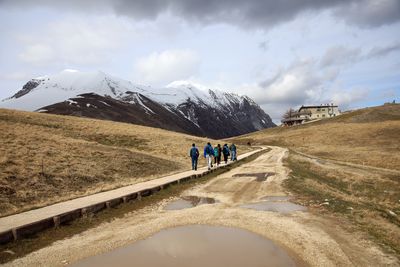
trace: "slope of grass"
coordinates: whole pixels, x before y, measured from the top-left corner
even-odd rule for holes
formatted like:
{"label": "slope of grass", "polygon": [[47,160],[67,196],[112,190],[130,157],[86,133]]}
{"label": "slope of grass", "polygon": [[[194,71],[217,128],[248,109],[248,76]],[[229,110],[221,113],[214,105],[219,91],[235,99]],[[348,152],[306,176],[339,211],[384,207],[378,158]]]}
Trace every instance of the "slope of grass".
{"label": "slope of grass", "polygon": [[253,144],[263,144],[278,145],[291,148],[301,152],[317,156],[323,158],[332,159],[390,169],[400,169],[400,104],[393,104],[359,110],[345,114],[332,119],[328,119],[304,125],[289,128],[279,127],[241,136],[233,139],[236,142],[243,144],[250,142]]}
{"label": "slope of grass", "polygon": [[310,207],[312,211],[347,218],[349,231],[356,229],[364,232],[366,237],[372,240],[397,256],[400,255],[400,130],[400,105],[394,104],[359,110],[347,113],[337,117],[295,127],[270,129],[234,138],[235,142],[243,143],[279,145],[290,149],[290,155],[287,161],[287,165],[291,171],[290,178],[285,181],[284,186],[297,196],[297,200],[302,204]]}
{"label": "slope of grass", "polygon": [[[139,210],[152,205],[156,205],[162,201],[172,197],[177,196],[186,190],[206,183],[211,179],[236,167],[247,163],[255,159],[268,151],[264,150],[256,153],[243,160],[237,162],[233,165],[229,165],[224,169],[219,169],[214,172],[196,179],[185,181],[175,185],[172,185],[154,194],[143,198],[139,201],[131,201],[127,203],[123,203],[112,208],[103,210],[98,213],[91,213],[86,217],[82,217],[74,221],[68,223],[64,226],[48,229],[38,234],[36,234],[28,238],[20,239],[4,245],[0,245],[0,265],[15,259],[22,257],[34,251],[50,245],[59,240],[65,239],[82,232],[90,228],[95,227],[105,222],[109,222],[117,218],[121,218],[130,212]],[[13,253],[6,253],[6,251],[12,251]]]}
{"label": "slope of grass", "polygon": [[367,236],[375,241],[395,254],[400,255],[400,221],[399,217],[400,211],[400,177],[395,178],[392,174],[377,170],[372,172],[358,167],[344,167],[340,165],[330,165],[320,164],[298,154],[291,152],[286,164],[291,170],[290,178],[285,181],[284,186],[289,190],[297,195],[300,203],[323,212],[330,212],[338,216],[344,216],[358,229],[366,233]]}
{"label": "slope of grass", "polygon": [[190,160],[188,156],[188,152],[193,142],[199,145],[200,151],[207,141],[212,141],[214,145],[217,141],[187,135],[154,128],[122,123],[73,117],[0,109],[0,216],[3,216],[69,199],[151,179],[175,172],[190,169]]}

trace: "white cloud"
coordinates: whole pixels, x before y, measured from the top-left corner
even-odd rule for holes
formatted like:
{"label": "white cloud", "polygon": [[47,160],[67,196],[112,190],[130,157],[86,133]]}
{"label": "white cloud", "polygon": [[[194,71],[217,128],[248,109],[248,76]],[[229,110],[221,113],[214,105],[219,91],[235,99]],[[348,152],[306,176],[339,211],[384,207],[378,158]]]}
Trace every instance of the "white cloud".
{"label": "white cloud", "polygon": [[28,45],[25,49],[20,55],[19,53],[19,57],[22,61],[39,65],[46,64],[54,60],[54,59],[56,55],[52,47],[42,43],[35,43],[37,44]]}
{"label": "white cloud", "polygon": [[291,106],[284,106],[281,104],[269,103],[271,104],[267,104],[261,105],[261,107],[271,118],[275,124],[279,125],[281,124],[281,120],[283,115]]}
{"label": "white cloud", "polygon": [[338,45],[340,46],[334,46],[328,49],[325,53],[320,62],[321,67],[329,67],[335,65],[345,65],[353,63],[359,60],[361,53],[361,49],[357,48],[348,48],[344,46]]}
{"label": "white cloud", "polygon": [[399,52],[400,50],[400,44],[399,42],[384,46],[374,47],[366,54],[364,56],[365,59],[369,59],[373,58],[382,57],[386,56],[392,53]]}
{"label": "white cloud", "polygon": [[135,72],[134,74],[135,78],[152,84],[164,85],[173,81],[187,79],[194,75],[198,70],[200,63],[199,57],[195,51],[186,49],[187,50],[166,50],[162,52],[155,52],[138,60],[138,61],[135,65]]}
{"label": "white cloud", "polygon": [[330,97],[330,99],[342,109],[347,109],[351,106],[358,102],[362,101],[368,98],[368,97],[370,90],[366,88],[352,88],[354,89],[340,90],[335,90]]}
{"label": "white cloud", "polygon": [[279,122],[284,112],[290,107],[295,108],[301,105],[328,103],[340,99],[337,97],[332,99],[332,93],[331,84],[336,80],[340,70],[336,68],[322,69],[319,66],[318,61],[311,59],[293,62],[289,67],[283,68],[270,78],[258,84],[252,84],[244,85],[236,91],[242,94],[246,94],[252,98],[263,107],[265,111],[269,114],[275,122]]}
{"label": "white cloud", "polygon": [[371,48],[369,52],[364,52],[361,48],[357,47],[346,47],[342,45],[339,45],[328,48],[325,53],[322,57],[320,61],[320,65],[323,69],[324,67],[341,66],[348,66],[364,60],[374,59],[375,58],[384,57],[392,53],[400,52],[400,43],[396,42],[398,43],[387,44],[383,46],[375,46]]}
{"label": "white cloud", "polygon": [[400,89],[397,90],[392,88],[390,89],[382,90],[380,93],[380,97],[387,99],[395,99],[399,97],[400,95]]}
{"label": "white cloud", "polygon": [[131,28],[122,20],[107,16],[108,17],[78,18],[71,17],[48,25],[48,27],[32,34],[24,34],[19,36],[19,40],[24,46],[23,50],[19,55],[20,60],[35,65],[42,66],[46,66],[54,64],[63,65],[73,64],[92,65],[107,62],[112,56],[112,52],[114,52],[120,47],[125,36],[132,35]]}
{"label": "white cloud", "polygon": [[8,73],[0,74],[0,80],[17,81],[25,81],[32,78],[28,73],[22,72],[16,71],[18,72],[14,72]]}
{"label": "white cloud", "polygon": [[257,93],[253,95],[261,104],[272,103],[282,103],[294,105],[303,104],[307,102],[318,101],[321,97],[323,87],[325,82],[333,80],[336,78],[336,74],[331,72],[319,72],[314,60],[304,60],[302,61],[297,61],[287,68],[280,71],[274,76],[259,84],[256,89]]}
{"label": "white cloud", "polygon": [[258,44],[258,48],[262,50],[263,51],[267,51],[269,47],[269,42],[267,41],[263,41]]}
{"label": "white cloud", "polygon": [[[28,73],[27,79],[67,68],[86,70],[100,69],[124,78],[163,86],[173,81],[182,80],[206,84],[208,88],[216,88],[248,95],[265,108],[266,112],[279,117],[287,108],[305,104],[317,104],[331,102],[333,98],[342,103],[351,102],[355,97],[355,93],[346,94],[347,88],[373,88],[369,98],[364,102],[369,104],[375,101],[376,91],[385,88],[398,88],[398,58],[400,47],[397,36],[400,23],[374,28],[360,29],[353,24],[376,26],[398,22],[389,16],[375,16],[376,12],[389,15],[398,10],[400,0],[339,0],[327,2],[303,0],[295,4],[282,1],[224,1],[211,1],[210,6],[194,1],[128,1],[120,0],[80,1],[76,0],[66,1],[10,1],[16,8],[0,8],[1,19],[0,30],[4,35],[0,51],[0,73],[9,74],[7,78],[0,77],[0,89],[4,91],[19,88],[23,85],[17,77],[24,78],[11,71],[23,71]],[[189,48],[193,50],[164,50],[174,48]],[[372,19],[357,23],[366,15]],[[352,26],[342,22],[351,20]],[[20,36],[19,41],[12,37],[16,35]],[[136,71],[132,76],[133,63]],[[3,93],[5,98],[12,92]],[[265,16],[267,11],[274,16]]]}

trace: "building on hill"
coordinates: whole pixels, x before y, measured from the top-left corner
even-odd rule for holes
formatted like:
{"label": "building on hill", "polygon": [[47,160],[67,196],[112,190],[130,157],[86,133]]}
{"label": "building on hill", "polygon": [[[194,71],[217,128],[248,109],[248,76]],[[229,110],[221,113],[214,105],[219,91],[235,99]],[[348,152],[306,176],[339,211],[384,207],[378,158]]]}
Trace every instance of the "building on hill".
{"label": "building on hill", "polygon": [[298,111],[291,110],[286,113],[282,122],[283,126],[292,126],[301,124],[315,120],[330,118],[340,115],[340,112],[337,105],[329,104],[324,105],[308,106],[301,106]]}
{"label": "building on hill", "polygon": [[285,126],[292,126],[302,124],[307,121],[308,121],[311,116],[312,115],[310,111],[305,111],[307,110],[301,111],[288,110],[290,111],[286,113],[283,120],[281,121],[284,127]]}
{"label": "building on hill", "polygon": [[312,106],[304,106],[300,107],[299,112],[309,112],[311,113],[310,117],[307,118],[311,120],[316,119],[321,119],[334,117],[341,114],[340,113],[340,112],[337,105],[329,104],[331,105],[327,104],[326,105]]}

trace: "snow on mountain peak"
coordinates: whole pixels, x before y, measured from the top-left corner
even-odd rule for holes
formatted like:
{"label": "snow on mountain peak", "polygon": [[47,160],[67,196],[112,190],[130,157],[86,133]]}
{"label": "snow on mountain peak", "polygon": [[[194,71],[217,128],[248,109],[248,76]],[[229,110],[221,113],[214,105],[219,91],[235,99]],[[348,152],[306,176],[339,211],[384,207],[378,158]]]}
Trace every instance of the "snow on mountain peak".
{"label": "snow on mountain peak", "polygon": [[168,88],[183,88],[181,89],[190,88],[195,88],[204,91],[208,91],[208,89],[206,86],[193,82],[185,80],[178,80],[170,83],[165,87]]}
{"label": "snow on mountain peak", "polygon": [[32,111],[48,105],[64,101],[68,99],[84,93],[94,92],[101,95],[111,95],[115,94],[108,85],[106,81],[107,76],[103,73],[97,72],[83,72],[67,70],[62,71],[62,72],[52,75],[40,77],[30,80],[20,91],[10,98],[2,101],[1,106],[5,108],[11,108]]}
{"label": "snow on mountain peak", "polygon": [[139,85],[107,74],[101,71],[89,72],[83,72],[75,70],[67,69],[57,74],[35,78],[30,81],[18,92],[13,96],[0,102],[0,106],[5,108],[18,109],[33,111],[49,105],[65,101],[82,94],[93,93],[103,96],[108,96],[120,100],[127,96],[128,92],[137,92],[161,104],[177,106],[189,100],[198,104],[205,104],[213,107],[217,107],[231,103],[236,103],[240,104],[244,98],[235,94],[220,92],[222,91],[206,89],[206,87],[186,81],[178,81],[170,83],[167,87],[161,88],[155,88]]}
{"label": "snow on mountain peak", "polygon": [[73,73],[80,72],[78,70],[70,69],[65,69],[61,72],[75,72]]}

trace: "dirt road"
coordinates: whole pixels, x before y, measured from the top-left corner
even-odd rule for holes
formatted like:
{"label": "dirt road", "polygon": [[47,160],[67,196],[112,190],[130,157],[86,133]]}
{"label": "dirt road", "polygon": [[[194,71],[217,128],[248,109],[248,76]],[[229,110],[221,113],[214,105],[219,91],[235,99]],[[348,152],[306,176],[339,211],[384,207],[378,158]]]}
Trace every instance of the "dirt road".
{"label": "dirt road", "polygon": [[181,210],[164,210],[165,205],[174,199],[167,200],[128,214],[124,217],[88,230],[69,239],[59,241],[49,246],[8,264],[10,266],[62,266],[90,256],[100,254],[145,238],[163,229],[178,226],[196,224],[237,227],[256,233],[271,240],[284,249],[301,265],[310,266],[379,266],[386,265],[399,266],[398,262],[394,257],[386,255],[376,246],[362,237],[361,233],[349,233],[341,227],[342,222],[337,219],[322,217],[311,212],[298,211],[287,213],[264,211],[243,208],[242,205],[259,202],[266,196],[288,196],[280,184],[288,177],[289,170],[283,165],[282,161],[287,154],[287,150],[279,147],[271,147],[271,151],[262,155],[252,162],[244,164],[211,180],[207,183],[186,191],[181,195],[192,196],[203,196],[217,199],[219,203],[203,205]]}

